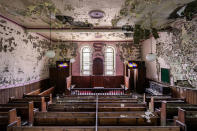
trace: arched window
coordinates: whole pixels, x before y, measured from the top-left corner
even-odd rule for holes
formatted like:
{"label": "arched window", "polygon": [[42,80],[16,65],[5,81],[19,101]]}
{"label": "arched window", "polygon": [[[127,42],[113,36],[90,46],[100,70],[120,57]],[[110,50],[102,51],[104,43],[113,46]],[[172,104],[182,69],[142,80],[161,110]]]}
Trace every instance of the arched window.
{"label": "arched window", "polygon": [[114,75],[115,73],[115,49],[111,46],[107,46],[105,49],[105,75]]}
{"label": "arched window", "polygon": [[88,46],[84,46],[83,48],[82,46],[81,53],[81,71],[82,75],[90,75],[91,73],[91,68],[92,70],[91,64],[92,66],[91,61],[91,48]]}

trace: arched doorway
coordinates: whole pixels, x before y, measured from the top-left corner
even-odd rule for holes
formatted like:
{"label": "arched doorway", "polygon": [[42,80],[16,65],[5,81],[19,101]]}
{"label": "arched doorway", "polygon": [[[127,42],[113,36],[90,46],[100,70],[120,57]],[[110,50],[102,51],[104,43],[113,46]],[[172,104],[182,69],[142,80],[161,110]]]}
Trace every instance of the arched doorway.
{"label": "arched doorway", "polygon": [[100,58],[95,58],[93,61],[93,75],[103,75],[103,60]]}

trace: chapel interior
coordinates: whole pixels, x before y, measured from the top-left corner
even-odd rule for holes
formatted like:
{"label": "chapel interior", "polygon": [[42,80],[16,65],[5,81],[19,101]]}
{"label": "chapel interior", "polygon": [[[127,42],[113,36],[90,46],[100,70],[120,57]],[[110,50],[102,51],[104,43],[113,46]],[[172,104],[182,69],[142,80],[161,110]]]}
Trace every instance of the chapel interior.
{"label": "chapel interior", "polygon": [[0,0],[0,131],[196,131],[197,125],[197,0]]}

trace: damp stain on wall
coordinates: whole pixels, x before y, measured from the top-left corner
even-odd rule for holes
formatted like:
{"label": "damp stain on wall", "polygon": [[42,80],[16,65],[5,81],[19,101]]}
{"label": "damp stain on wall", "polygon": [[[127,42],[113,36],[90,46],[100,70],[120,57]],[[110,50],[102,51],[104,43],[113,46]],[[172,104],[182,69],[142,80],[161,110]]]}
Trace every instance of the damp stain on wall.
{"label": "damp stain on wall", "polygon": [[58,43],[53,43],[53,47],[52,47],[56,54],[54,58],[50,61],[50,66],[55,66],[56,62],[56,61],[69,60],[76,57],[77,53],[78,45],[77,43],[69,42],[56,42]]}
{"label": "damp stain on wall", "polygon": [[197,73],[196,69],[197,61],[197,22],[195,19],[191,21],[187,21],[183,18],[180,23],[180,20],[179,23],[173,25],[173,30],[169,33],[165,35],[164,32],[161,36],[163,37],[158,39],[157,44],[157,54],[158,58],[160,58],[164,59],[166,63],[170,66],[171,71],[171,75],[173,76],[175,83],[176,81],[178,85],[182,84],[180,85],[187,87],[190,85],[190,87],[197,87]]}
{"label": "damp stain on wall", "polygon": [[133,44],[132,42],[128,42],[124,43],[126,42],[123,42],[116,44],[116,46],[119,50],[120,51],[120,55],[121,61],[125,62],[123,61],[136,60],[141,60],[141,58],[140,45]]}
{"label": "damp stain on wall", "polygon": [[48,58],[45,57],[45,53],[49,48],[49,41],[44,38],[32,33],[25,33],[25,32],[21,27],[1,18],[0,19],[0,33],[1,31],[0,40],[0,59],[1,57],[0,66],[0,87],[12,86],[29,82],[36,80],[38,80],[48,78]]}

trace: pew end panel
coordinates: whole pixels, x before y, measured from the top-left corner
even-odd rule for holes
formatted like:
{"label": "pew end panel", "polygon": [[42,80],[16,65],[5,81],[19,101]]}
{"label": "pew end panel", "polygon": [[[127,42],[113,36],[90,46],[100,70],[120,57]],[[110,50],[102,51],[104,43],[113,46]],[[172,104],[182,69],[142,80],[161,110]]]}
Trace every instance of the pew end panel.
{"label": "pew end panel", "polygon": [[160,109],[161,113],[160,112],[161,116],[160,114],[160,120],[161,126],[166,126],[166,116],[167,118],[166,114],[167,116],[166,111],[167,103],[168,102],[164,101],[163,100],[162,105]]}

